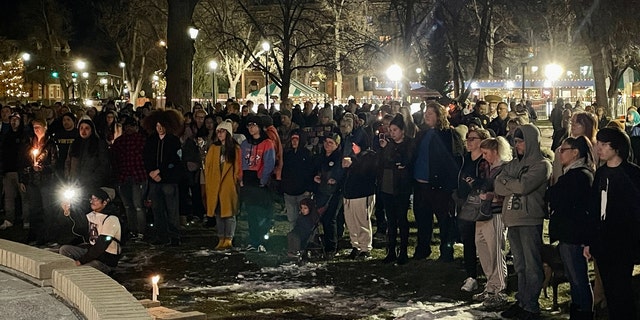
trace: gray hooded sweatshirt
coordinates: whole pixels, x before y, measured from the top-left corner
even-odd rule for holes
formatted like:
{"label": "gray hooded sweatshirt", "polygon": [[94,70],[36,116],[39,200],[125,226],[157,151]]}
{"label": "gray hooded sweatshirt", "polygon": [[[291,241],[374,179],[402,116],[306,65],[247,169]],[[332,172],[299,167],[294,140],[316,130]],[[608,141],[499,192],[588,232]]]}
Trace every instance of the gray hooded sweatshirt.
{"label": "gray hooded sweatshirt", "polygon": [[495,193],[505,197],[502,210],[504,223],[507,227],[518,226],[529,226],[542,224],[547,211],[544,197],[552,170],[550,161],[544,157],[540,149],[540,131],[533,124],[526,124],[519,127],[523,134],[525,146],[524,154],[505,164],[502,171],[495,179]]}

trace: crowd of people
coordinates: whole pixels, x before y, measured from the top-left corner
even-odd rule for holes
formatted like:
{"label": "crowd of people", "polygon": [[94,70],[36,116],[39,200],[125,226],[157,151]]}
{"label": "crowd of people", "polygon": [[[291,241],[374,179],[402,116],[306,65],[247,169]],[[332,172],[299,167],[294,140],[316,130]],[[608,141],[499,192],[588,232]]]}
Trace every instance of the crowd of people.
{"label": "crowd of people", "polygon": [[[550,117],[554,129],[552,150],[542,148],[540,131],[535,125],[537,115],[529,101],[513,104],[478,101],[464,105],[454,101],[424,102],[416,113],[395,100],[378,106],[350,101],[345,106],[315,105],[308,101],[300,106],[285,98],[278,110],[249,102],[243,105],[231,99],[205,108],[200,103],[185,113],[180,108],[105,104],[101,110],[62,106],[2,106],[0,131],[5,216],[0,229],[19,227],[29,230],[27,242],[37,245],[53,242],[68,243],[78,238],[65,215],[88,224],[90,245],[63,246],[60,251],[82,264],[90,264],[108,273],[117,264],[122,237],[139,238],[156,245],[180,246],[180,224],[197,219],[217,228],[217,251],[243,246],[246,250],[266,251],[277,197],[281,197],[290,227],[288,255],[297,260],[304,252],[308,241],[321,229],[324,253],[330,258],[339,251],[338,242],[346,232],[352,248],[348,258],[370,260],[373,240],[383,238],[387,246],[383,263],[407,264],[411,260],[435,259],[447,264],[454,260],[453,243],[462,242],[464,266],[467,276],[460,290],[477,293],[472,298],[490,308],[505,308],[501,315],[506,318],[535,319],[541,314],[538,299],[543,284],[543,219],[549,219],[549,237],[555,241],[571,286],[571,319],[592,319],[594,306],[608,303],[610,319],[632,319],[635,314],[631,284],[633,266],[639,252],[640,206],[627,200],[640,193],[640,169],[633,162],[633,141],[640,117],[630,108],[626,129],[620,122],[609,121],[602,108],[572,106],[559,100]],[[507,308],[506,283],[506,248],[507,239],[518,283],[516,301]],[[249,230],[244,244],[235,239],[236,217],[246,212]],[[122,227],[110,212],[116,193],[123,205],[127,224]],[[415,250],[408,253],[410,207],[418,229]],[[587,271],[587,259],[596,260],[596,287],[592,289]],[[435,216],[439,230],[439,256],[431,251]],[[60,189],[79,191],[78,200],[57,198]],[[487,281],[480,293],[476,262],[478,258]],[[153,212],[154,230],[147,230],[146,208]]]}

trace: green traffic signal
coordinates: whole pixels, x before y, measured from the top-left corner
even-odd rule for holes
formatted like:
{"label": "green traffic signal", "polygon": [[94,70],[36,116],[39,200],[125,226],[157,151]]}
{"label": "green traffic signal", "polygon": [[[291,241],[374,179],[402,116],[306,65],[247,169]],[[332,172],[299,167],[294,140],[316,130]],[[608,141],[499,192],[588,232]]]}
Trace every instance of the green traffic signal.
{"label": "green traffic signal", "polygon": [[59,73],[57,71],[53,71],[51,74],[52,77],[55,78],[59,78]]}
{"label": "green traffic signal", "polygon": [[74,72],[71,74],[72,78],[77,78],[78,76],[79,75],[75,72]]}

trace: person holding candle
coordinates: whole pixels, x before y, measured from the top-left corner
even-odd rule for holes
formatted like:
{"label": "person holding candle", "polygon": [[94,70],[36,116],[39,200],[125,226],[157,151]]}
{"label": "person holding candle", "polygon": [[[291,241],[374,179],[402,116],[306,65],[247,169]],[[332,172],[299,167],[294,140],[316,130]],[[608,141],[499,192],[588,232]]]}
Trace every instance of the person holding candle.
{"label": "person holding candle", "polygon": [[[91,192],[89,203],[92,211],[85,215],[88,225],[87,233],[83,238],[83,243],[77,246],[73,245],[63,245],[59,250],[60,254],[74,259],[77,266],[85,265],[93,267],[108,275],[116,266],[121,256],[121,227],[119,218],[115,215],[118,209],[110,203],[115,195],[115,190],[106,188],[97,188]],[[66,217],[71,214],[70,203],[63,203],[62,208]]]}
{"label": "person holding candle", "polygon": [[54,181],[54,175],[55,167],[58,156],[58,149],[54,142],[47,134],[47,122],[42,119],[37,119],[32,122],[34,135],[28,147],[25,161],[22,168],[19,172],[19,187],[21,192],[26,193],[29,201],[29,222],[31,227],[27,239],[28,242],[34,242],[38,245],[44,244],[55,236],[52,231],[55,230],[55,222],[54,211],[51,206],[52,202],[52,194],[51,192]]}

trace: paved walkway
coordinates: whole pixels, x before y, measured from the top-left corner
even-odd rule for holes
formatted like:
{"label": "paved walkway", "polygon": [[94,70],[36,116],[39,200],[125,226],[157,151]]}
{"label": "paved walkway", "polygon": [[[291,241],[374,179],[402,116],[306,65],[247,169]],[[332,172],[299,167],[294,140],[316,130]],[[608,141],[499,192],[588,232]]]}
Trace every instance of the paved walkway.
{"label": "paved walkway", "polygon": [[72,309],[61,301],[54,297],[52,287],[41,287],[19,278],[0,269],[0,310],[0,320],[41,320],[45,319],[68,320],[74,320],[83,319],[83,317],[76,315]]}

